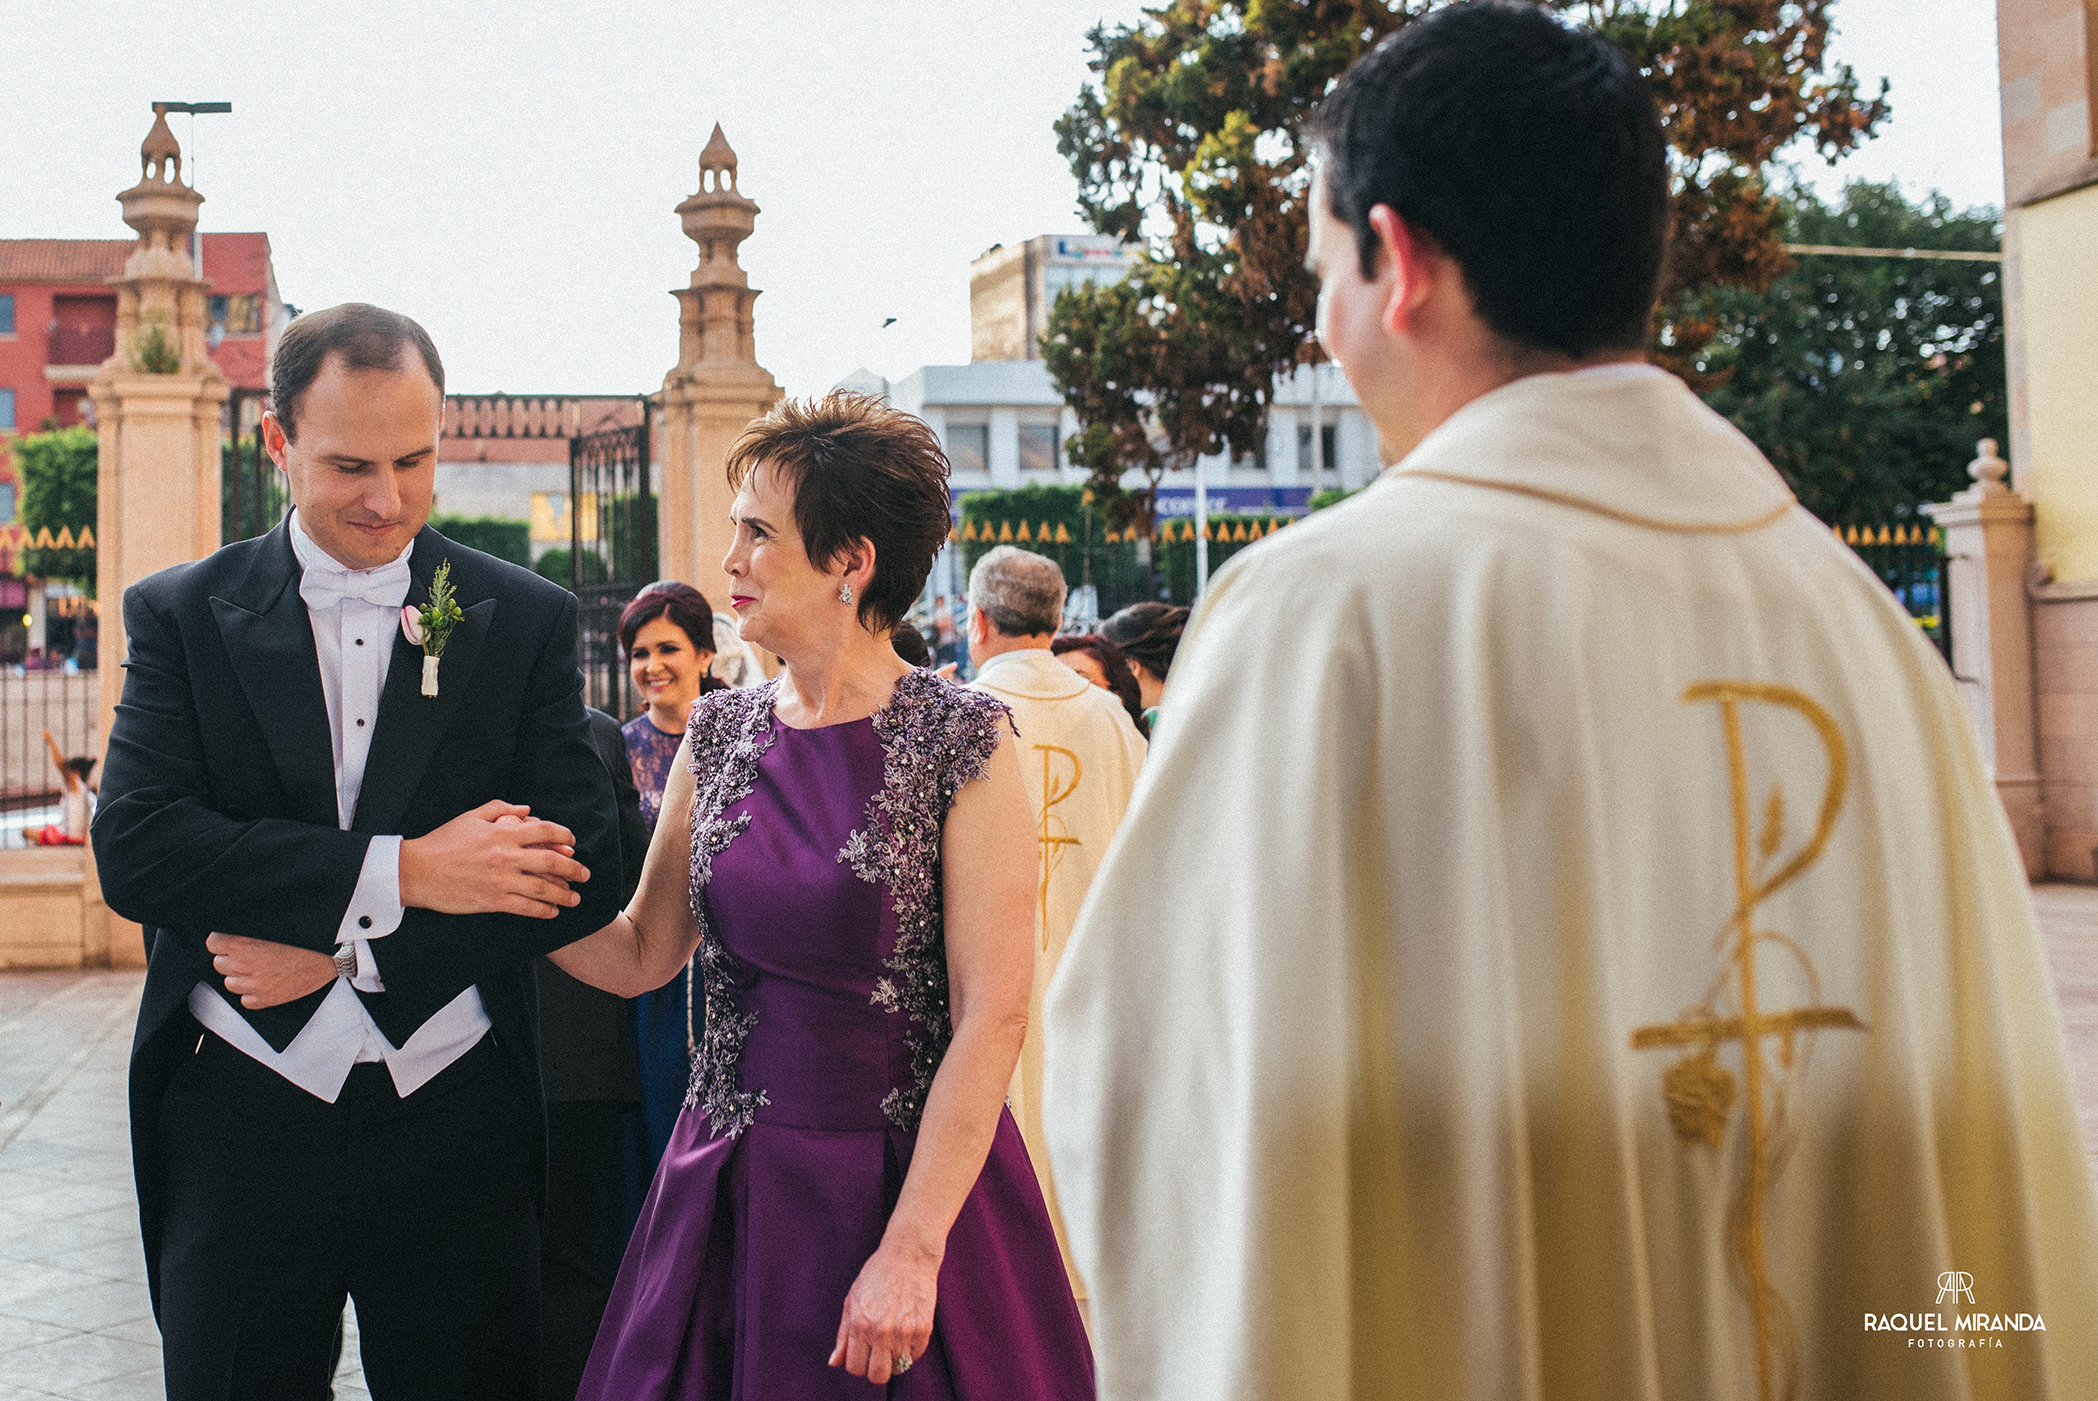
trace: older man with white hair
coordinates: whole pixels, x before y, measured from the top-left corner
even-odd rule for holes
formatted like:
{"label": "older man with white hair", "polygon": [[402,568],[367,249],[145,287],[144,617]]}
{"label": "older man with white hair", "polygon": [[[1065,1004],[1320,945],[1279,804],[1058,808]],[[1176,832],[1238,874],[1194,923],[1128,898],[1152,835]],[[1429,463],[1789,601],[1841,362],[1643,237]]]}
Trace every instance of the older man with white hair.
{"label": "older man with white hair", "polygon": [[[1002,545],[983,555],[970,573],[968,642],[978,673],[974,686],[1011,705],[1036,820],[1041,862],[1034,980],[1028,1029],[1009,1097],[1051,1208],[1061,1246],[1065,1233],[1052,1185],[1040,1101],[1043,1061],[1041,1002],[1093,877],[1128,805],[1147,744],[1114,694],[1093,685],[1057,659],[1049,649],[1062,615],[1067,586],[1058,564],[1044,556]],[[1082,1308],[1087,1294],[1065,1245],[1065,1265]]]}

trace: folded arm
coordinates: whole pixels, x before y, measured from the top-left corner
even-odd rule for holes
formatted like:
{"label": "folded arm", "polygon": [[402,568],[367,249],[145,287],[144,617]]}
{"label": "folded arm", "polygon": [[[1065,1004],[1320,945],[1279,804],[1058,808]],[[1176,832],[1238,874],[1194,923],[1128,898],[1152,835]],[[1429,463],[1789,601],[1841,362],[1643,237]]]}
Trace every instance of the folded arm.
{"label": "folded arm", "polygon": [[243,819],[215,808],[186,656],[177,634],[133,588],[122,602],[130,652],[123,691],[111,730],[100,802],[92,833],[104,899],[122,917],[166,930],[218,930],[332,954],[373,837],[328,826],[278,818]]}

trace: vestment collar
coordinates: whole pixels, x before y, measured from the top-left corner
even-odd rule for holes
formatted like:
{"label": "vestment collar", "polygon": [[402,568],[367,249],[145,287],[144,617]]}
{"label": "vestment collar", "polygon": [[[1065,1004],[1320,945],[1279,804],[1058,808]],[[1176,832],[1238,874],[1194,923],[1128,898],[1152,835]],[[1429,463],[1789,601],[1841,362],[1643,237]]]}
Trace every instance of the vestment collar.
{"label": "vestment collar", "polygon": [[1681,380],[1651,365],[1613,365],[1589,370],[1525,376],[1466,404],[1385,473],[1385,479],[1428,478],[1503,490],[1582,508],[1647,528],[1683,533],[1737,533],[1776,522],[1796,505],[1786,484],[1749,439],[1695,396]]}
{"label": "vestment collar", "polygon": [[987,689],[1026,699],[1064,699],[1083,694],[1091,683],[1057,659],[1051,650],[1044,648],[1028,648],[999,653],[979,665],[977,681]]}

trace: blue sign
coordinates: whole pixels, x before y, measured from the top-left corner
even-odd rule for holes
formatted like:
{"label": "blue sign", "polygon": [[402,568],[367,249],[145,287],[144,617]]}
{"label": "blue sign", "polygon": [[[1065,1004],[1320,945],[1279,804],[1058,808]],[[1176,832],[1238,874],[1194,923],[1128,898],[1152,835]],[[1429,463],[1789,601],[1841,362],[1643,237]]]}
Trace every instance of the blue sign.
{"label": "blue sign", "polygon": [[[1211,514],[1253,514],[1302,516],[1309,513],[1310,486],[1298,487],[1219,487],[1206,490],[1207,506]],[[1161,517],[1193,517],[1195,513],[1195,493],[1193,487],[1160,487],[1157,493],[1156,514]]]}

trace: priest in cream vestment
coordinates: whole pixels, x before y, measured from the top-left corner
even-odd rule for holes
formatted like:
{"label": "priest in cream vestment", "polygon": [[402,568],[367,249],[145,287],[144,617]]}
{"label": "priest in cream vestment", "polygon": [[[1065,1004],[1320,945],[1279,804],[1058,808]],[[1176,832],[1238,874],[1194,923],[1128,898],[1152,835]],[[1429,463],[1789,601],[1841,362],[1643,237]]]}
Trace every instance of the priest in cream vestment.
{"label": "priest in cream vestment", "polygon": [[[1645,305],[1608,299],[1644,230],[1655,251],[1639,282],[1649,305],[1665,212],[1657,130],[1642,88],[1595,91],[1602,42],[1525,7],[1485,6],[1413,22],[1354,69],[1328,104],[1312,243],[1323,282],[1321,332],[1398,461],[1362,493],[1239,555],[1215,580],[1178,656],[1145,772],[1048,996],[1046,1101],[1059,1196],[1091,1307],[1103,1401],[1304,1398],[2017,1401],[2098,1397],[2098,1223],[2057,1014],[2018,857],[1948,668],[1868,568],[1800,507],[1758,450],[1672,376],[1636,361]],[[1536,161],[1519,144],[1534,132],[1572,133]],[[1645,202],[1628,223],[1604,203],[1630,186]],[[1470,125],[1465,102],[1531,104]]]}
{"label": "priest in cream vestment", "polygon": [[1036,915],[1035,968],[1028,1027],[1008,1098],[1049,1203],[1075,1296],[1083,1303],[1088,1299],[1082,1277],[1073,1266],[1053,1187],[1044,1131],[1041,1090],[1043,1060],[1042,999],[1093,877],[1124,815],[1147,746],[1118,699],[1061,663],[1048,648],[1064,606],[1065,580],[1053,559],[1004,545],[986,553],[971,571],[969,645],[978,673],[973,685],[1011,706],[1026,781],[1035,810],[1041,873]]}

